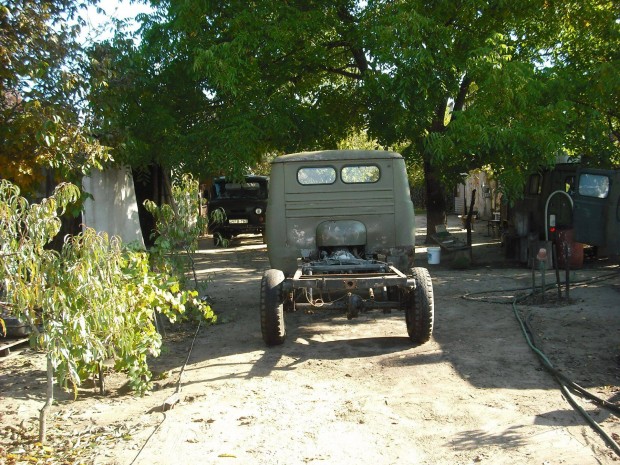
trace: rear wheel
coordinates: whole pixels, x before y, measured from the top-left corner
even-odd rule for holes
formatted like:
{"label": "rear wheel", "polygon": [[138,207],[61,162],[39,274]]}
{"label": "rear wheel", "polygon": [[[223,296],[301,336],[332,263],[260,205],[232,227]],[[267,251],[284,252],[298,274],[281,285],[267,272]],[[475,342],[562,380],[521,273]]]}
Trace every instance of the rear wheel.
{"label": "rear wheel", "polygon": [[415,343],[422,344],[428,341],[432,336],[434,320],[434,298],[432,281],[429,273],[426,268],[417,267],[412,269],[412,275],[416,282],[416,288],[409,291],[405,298],[405,312],[407,329],[410,339]]}
{"label": "rear wheel", "polygon": [[284,342],[286,335],[284,319],[284,307],[283,302],[284,298],[282,291],[282,285],[285,279],[282,271],[274,269],[269,269],[264,274],[261,281],[260,310],[262,336],[264,341],[268,346],[279,345]]}

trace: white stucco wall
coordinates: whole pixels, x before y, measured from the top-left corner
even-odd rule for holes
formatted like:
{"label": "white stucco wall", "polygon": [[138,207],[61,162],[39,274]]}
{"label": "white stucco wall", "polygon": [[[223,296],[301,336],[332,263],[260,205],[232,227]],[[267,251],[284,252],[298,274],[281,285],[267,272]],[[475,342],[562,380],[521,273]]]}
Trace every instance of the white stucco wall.
{"label": "white stucco wall", "polygon": [[113,168],[102,171],[93,171],[90,177],[85,177],[82,182],[84,190],[92,195],[93,199],[86,200],[83,212],[83,222],[85,226],[90,227],[99,232],[107,232],[110,236],[115,235],[120,237],[125,244],[132,243],[137,243],[144,248],[144,242],[138,216],[138,209],[131,171],[127,168]]}

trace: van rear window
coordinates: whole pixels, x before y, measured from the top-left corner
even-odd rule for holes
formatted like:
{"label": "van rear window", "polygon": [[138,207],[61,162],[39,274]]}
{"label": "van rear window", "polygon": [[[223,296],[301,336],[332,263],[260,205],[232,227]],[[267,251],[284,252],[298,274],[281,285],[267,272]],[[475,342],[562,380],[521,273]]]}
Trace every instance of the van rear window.
{"label": "van rear window", "polygon": [[378,166],[374,165],[357,165],[353,166],[346,166],[341,169],[341,178],[344,183],[376,183],[380,178],[380,170]]}
{"label": "van rear window", "polygon": [[610,181],[609,177],[601,175],[585,173],[580,175],[578,189],[578,193],[583,196],[599,198],[603,199],[607,197],[609,193]]}
{"label": "van rear window", "polygon": [[335,182],[336,178],[336,172],[335,168],[327,166],[328,167],[303,167],[298,170],[297,175],[298,182],[303,185],[312,185],[331,184]]}

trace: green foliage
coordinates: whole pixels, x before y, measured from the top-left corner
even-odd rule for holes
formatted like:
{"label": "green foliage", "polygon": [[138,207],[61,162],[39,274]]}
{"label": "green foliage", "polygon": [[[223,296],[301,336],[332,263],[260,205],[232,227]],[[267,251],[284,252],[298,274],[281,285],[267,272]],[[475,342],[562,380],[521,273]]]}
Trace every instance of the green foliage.
{"label": "green foliage", "polygon": [[[153,201],[147,200],[144,204],[145,208],[154,216],[156,222],[154,236],[154,246],[150,250],[153,268],[159,272],[172,276],[184,284],[186,280],[187,271],[193,271],[196,279],[192,255],[197,248],[198,240],[205,228],[205,218],[201,216],[200,191],[198,182],[189,174],[184,174],[178,181],[173,183],[171,189],[171,204],[164,204],[158,207]],[[197,278],[195,284],[198,285]]]}
{"label": "green foliage", "polygon": [[0,6],[0,126],[0,166],[2,178],[9,179],[31,192],[36,191],[43,178],[43,168],[54,168],[56,176],[62,180],[75,180],[93,167],[99,167],[102,162],[109,160],[109,154],[89,133],[82,123],[84,116],[81,101],[85,91],[86,79],[81,68],[82,53],[78,38],[81,20],[78,15],[78,3],[71,0],[52,0],[43,2],[36,0],[13,0]]}
{"label": "green foliage", "polygon": [[[116,238],[111,238],[87,228],[84,233],[69,239],[62,250],[60,258],[64,270],[54,273],[48,283],[42,305],[41,323],[44,328],[38,342],[43,348],[54,348],[52,359],[59,381],[68,381],[77,386],[81,380],[98,372],[103,360],[114,359],[118,369],[128,371],[131,384],[138,392],[144,392],[148,387],[149,378],[146,355],[157,355],[161,341],[152,323],[153,305],[162,301],[162,296],[154,290],[155,284],[144,268],[140,271],[138,257],[125,257],[120,241]],[[139,281],[141,288],[135,288]]]}
{"label": "green foliage", "polygon": [[[208,221],[210,225],[220,224],[225,222],[227,217],[224,208],[218,208],[209,212]],[[224,237],[221,233],[216,231],[214,234],[214,240],[215,244],[224,247],[228,247],[230,243],[230,238]]]}
{"label": "green foliage", "polygon": [[[335,7],[323,12],[310,8],[303,11],[280,2],[261,2],[251,9],[241,4],[191,2],[160,2],[158,11],[144,23],[140,45],[119,38],[95,47],[90,51],[94,91],[91,97],[91,106],[101,122],[103,141],[118,148],[114,156],[134,167],[154,162],[163,166],[201,175],[223,174],[234,177],[244,175],[260,162],[265,154],[335,146],[348,130],[350,118],[357,116],[360,125],[364,114],[356,108],[362,103],[352,98],[356,84],[344,78],[332,83],[326,68],[348,73],[348,57],[332,53],[335,46],[341,53],[347,49],[347,44],[338,44],[338,21],[333,18]],[[313,55],[310,71],[304,61],[306,50]]]}
{"label": "green foliage", "polygon": [[618,99],[618,72],[613,77],[607,74],[611,68],[617,68],[619,37],[616,15],[610,2],[554,2],[529,0],[525,2],[492,4],[488,2],[466,1],[458,4],[443,2],[430,7],[420,2],[368,2],[368,51],[383,70],[364,81],[370,100],[370,134],[384,143],[407,139],[413,144],[410,156],[430,162],[430,169],[448,185],[455,183],[460,172],[490,164],[508,197],[518,195],[528,174],[553,163],[558,152],[585,155],[593,165],[619,157],[617,111],[611,108]]}
{"label": "green foliage", "polygon": [[422,171],[431,196],[429,214],[443,205],[443,186],[453,186],[465,171],[490,165],[507,196],[516,196],[528,174],[552,163],[559,152],[582,155],[595,165],[617,164],[620,158],[617,104],[620,86],[618,68],[619,32],[614,2],[526,0],[518,2],[494,2],[475,0],[430,2],[370,0],[366,2],[343,0],[335,2],[209,2],[191,0],[158,2],[156,13],[144,23],[139,47],[118,40],[92,52],[101,75],[113,76],[93,97],[93,105],[105,123],[106,133],[119,134],[116,145],[132,164],[154,159],[166,166],[180,166],[183,171],[240,174],[266,154],[335,147],[340,143],[355,145],[349,134],[365,133],[374,146],[399,147],[416,173],[411,184],[419,184]]}
{"label": "green foliage", "polygon": [[132,388],[140,394],[151,388],[147,357],[159,355],[161,339],[154,325],[155,312],[161,313],[173,321],[190,311],[200,312],[204,318],[213,319],[211,309],[198,299],[197,291],[182,291],[177,279],[150,269],[149,255],[144,252],[127,250],[118,238],[96,233],[92,228],[66,240],[60,253],[44,248],[60,229],[59,214],[80,197],[78,187],[68,184],[61,184],[52,196],[37,204],[30,205],[15,185],[3,179],[0,183],[0,253],[2,264],[0,270],[5,300],[3,304],[13,316],[29,323],[33,331],[32,342],[46,353],[55,371],[58,383],[76,389],[85,378],[99,372],[103,362],[112,358],[117,369],[127,372]]}

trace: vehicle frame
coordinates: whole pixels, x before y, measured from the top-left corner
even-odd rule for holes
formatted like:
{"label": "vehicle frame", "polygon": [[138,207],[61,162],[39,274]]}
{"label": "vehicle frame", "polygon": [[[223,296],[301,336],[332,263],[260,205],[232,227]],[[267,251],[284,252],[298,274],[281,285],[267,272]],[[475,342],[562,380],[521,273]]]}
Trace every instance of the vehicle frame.
{"label": "vehicle frame", "polygon": [[415,214],[410,194],[404,159],[399,153],[385,151],[344,150],[327,150],[292,154],[277,157],[271,164],[270,189],[266,227],[266,240],[271,268],[265,271],[261,283],[260,311],[262,336],[267,346],[282,344],[286,337],[284,312],[316,308],[344,310],[350,320],[363,311],[378,309],[388,312],[395,309],[404,311],[408,335],[414,343],[425,343],[431,338],[434,324],[434,299],[432,281],[427,269],[413,266],[415,251]]}

